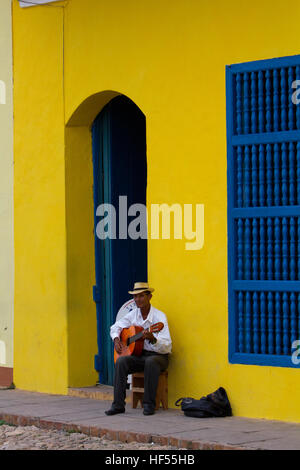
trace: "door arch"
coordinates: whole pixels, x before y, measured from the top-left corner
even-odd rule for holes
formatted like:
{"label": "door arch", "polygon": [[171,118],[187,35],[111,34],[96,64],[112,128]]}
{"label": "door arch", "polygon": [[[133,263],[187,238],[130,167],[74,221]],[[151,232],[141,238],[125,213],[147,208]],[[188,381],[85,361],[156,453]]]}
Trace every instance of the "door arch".
{"label": "door arch", "polygon": [[[146,205],[147,171],[146,144],[146,122],[144,114],[131,100],[123,94],[112,99],[102,110],[93,123],[92,128],[94,187],[95,255],[96,285],[94,289],[94,299],[96,303],[97,315],[97,331],[98,353],[95,357],[95,367],[99,375],[99,383],[113,385],[113,345],[109,333],[110,326],[114,323],[118,310],[129,298],[128,292],[135,281],[147,281],[147,239],[143,238],[131,239],[124,231],[124,219],[127,219],[126,228],[130,222],[131,218],[128,214],[128,208],[135,203]],[[116,216],[116,238],[98,239],[96,228],[100,220],[96,209],[102,204],[110,204],[114,207]],[[120,196],[122,196],[122,202],[120,207]]]}

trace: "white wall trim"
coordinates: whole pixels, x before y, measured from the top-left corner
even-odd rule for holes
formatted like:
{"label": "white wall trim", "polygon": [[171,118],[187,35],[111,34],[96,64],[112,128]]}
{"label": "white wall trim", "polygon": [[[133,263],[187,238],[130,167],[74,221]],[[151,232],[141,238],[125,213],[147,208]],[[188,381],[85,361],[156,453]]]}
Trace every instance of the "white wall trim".
{"label": "white wall trim", "polygon": [[53,2],[59,0],[23,0],[25,1],[19,0],[20,6],[24,8],[29,7],[45,4]]}

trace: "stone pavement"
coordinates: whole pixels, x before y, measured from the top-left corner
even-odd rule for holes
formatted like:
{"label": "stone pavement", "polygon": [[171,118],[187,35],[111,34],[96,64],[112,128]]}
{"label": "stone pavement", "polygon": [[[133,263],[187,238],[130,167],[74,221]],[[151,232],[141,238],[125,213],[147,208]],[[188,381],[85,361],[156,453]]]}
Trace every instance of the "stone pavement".
{"label": "stone pavement", "polygon": [[0,390],[0,419],[9,424],[24,426],[35,426],[39,428],[71,431],[77,431],[95,437],[105,437],[105,439],[123,442],[153,443],[159,445],[190,449],[221,450],[225,449],[240,450],[256,449],[267,450],[300,450],[300,424],[278,421],[251,419],[238,417],[212,418],[201,419],[185,417],[180,409],[159,410],[152,416],[144,416],[141,408],[133,409],[127,404],[126,413],[109,417],[103,412],[110,407],[111,401],[71,396],[53,395],[17,390]]}
{"label": "stone pavement", "polygon": [[[95,437],[78,432],[52,429],[42,429],[35,426],[17,426],[2,424],[0,421],[0,452],[3,450],[9,451],[22,450],[80,450],[123,451],[143,451],[148,450],[152,452],[157,450],[164,451],[173,450],[178,450],[178,448],[170,446],[162,446],[152,443],[124,442],[109,440],[104,437]],[[1,456],[1,464],[3,461],[3,453]]]}

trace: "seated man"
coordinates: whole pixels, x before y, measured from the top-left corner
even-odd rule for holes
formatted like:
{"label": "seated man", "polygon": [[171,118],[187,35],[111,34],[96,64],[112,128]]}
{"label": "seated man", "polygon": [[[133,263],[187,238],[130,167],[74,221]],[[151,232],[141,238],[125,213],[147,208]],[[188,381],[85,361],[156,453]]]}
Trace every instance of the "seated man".
{"label": "seated man", "polygon": [[108,415],[112,415],[125,412],[126,385],[128,374],[144,371],[144,397],[143,401],[144,415],[151,415],[155,413],[156,394],[158,383],[159,374],[168,368],[168,356],[171,351],[172,344],[167,321],[165,314],[153,307],[150,303],[152,296],[153,288],[149,288],[148,283],[139,282],[135,283],[133,291],[128,292],[133,295],[137,307],[131,311],[113,325],[110,330],[111,337],[114,342],[114,346],[118,354],[121,354],[123,345],[120,340],[120,335],[123,328],[127,328],[131,326],[140,326],[145,329],[158,322],[162,322],[165,326],[157,333],[151,333],[145,330],[143,334],[144,342],[142,356],[127,355],[129,356],[120,356],[117,360],[115,366],[114,389],[114,399],[111,409],[105,412]]}

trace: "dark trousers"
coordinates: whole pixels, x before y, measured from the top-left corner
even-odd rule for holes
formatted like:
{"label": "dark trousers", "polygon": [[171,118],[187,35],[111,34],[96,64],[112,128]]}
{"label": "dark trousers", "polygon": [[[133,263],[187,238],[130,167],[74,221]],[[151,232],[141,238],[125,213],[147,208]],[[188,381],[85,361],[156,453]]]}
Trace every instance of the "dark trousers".
{"label": "dark trousers", "polygon": [[123,356],[118,358],[115,365],[114,388],[114,395],[113,408],[120,409],[125,407],[127,376],[135,372],[140,372],[144,371],[144,394],[143,405],[147,404],[151,406],[155,407],[157,386],[160,373],[167,369],[168,365],[168,354],[163,355],[148,351],[143,350],[142,356]]}

